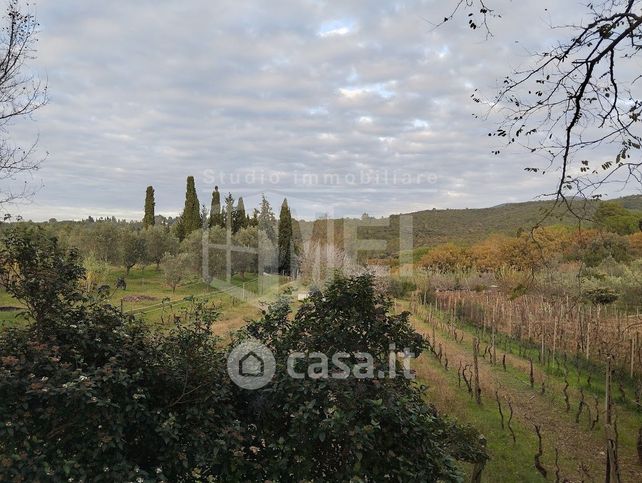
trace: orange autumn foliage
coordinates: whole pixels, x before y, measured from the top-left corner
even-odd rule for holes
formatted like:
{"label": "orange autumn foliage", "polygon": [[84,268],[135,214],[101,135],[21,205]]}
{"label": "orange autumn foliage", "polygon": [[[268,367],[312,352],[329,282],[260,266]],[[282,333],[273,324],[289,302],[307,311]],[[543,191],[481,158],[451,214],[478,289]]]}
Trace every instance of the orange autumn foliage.
{"label": "orange autumn foliage", "polygon": [[493,235],[480,242],[468,247],[463,247],[452,243],[448,243],[435,246],[421,259],[420,265],[425,268],[443,271],[452,271],[458,269],[476,268],[481,271],[495,271],[504,267],[509,267],[522,271],[539,269],[551,260],[560,259],[564,256],[566,247],[572,238],[570,230],[564,227],[542,227],[530,232],[522,233],[514,237],[503,235]]}
{"label": "orange autumn foliage", "polygon": [[470,255],[467,249],[452,243],[445,243],[434,247],[425,255],[420,260],[420,265],[425,268],[442,271],[453,271],[459,269],[471,268],[472,262]]}
{"label": "orange autumn foliage", "polygon": [[637,258],[642,256],[642,232],[638,232],[633,234],[632,234],[627,237],[629,242],[630,251],[633,256]]}

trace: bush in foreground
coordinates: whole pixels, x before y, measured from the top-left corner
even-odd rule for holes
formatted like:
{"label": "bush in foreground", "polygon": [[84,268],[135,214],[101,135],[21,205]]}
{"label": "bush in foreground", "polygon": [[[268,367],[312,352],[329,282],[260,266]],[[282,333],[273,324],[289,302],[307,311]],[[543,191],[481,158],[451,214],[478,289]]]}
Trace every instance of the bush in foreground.
{"label": "bush in foreground", "polygon": [[321,293],[314,294],[292,318],[283,300],[268,309],[261,320],[251,322],[238,338],[254,336],[274,350],[278,363],[275,379],[261,390],[249,391],[234,386],[226,372],[226,348],[211,330],[217,314],[213,308],[198,304],[190,307],[188,321],[163,335],[101,301],[87,297],[81,289],[84,274],[75,253],[65,251],[41,231],[19,229],[6,233],[0,252],[0,279],[8,292],[25,303],[30,324],[26,328],[5,330],[0,336],[0,481],[316,481],[339,480],[455,481],[461,478],[455,460],[483,461],[486,457],[474,431],[449,423],[424,401],[422,390],[404,378],[378,380],[292,379],[285,374],[284,356],[291,351],[370,352],[378,368],[384,364],[389,342],[420,352],[425,342],[408,324],[408,314],[389,315],[389,302],[374,291],[370,277],[338,278]]}

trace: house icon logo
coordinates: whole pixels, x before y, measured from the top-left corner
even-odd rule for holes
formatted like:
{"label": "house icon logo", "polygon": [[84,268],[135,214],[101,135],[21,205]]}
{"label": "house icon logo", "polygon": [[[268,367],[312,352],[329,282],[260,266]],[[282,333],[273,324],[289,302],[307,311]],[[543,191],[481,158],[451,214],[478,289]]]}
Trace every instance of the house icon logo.
{"label": "house icon logo", "polygon": [[239,374],[244,377],[261,377],[264,375],[265,365],[263,359],[253,351],[251,351],[244,355],[239,361]]}
{"label": "house icon logo", "polygon": [[228,356],[227,363],[227,370],[232,381],[242,388],[251,390],[258,389],[269,383],[274,375],[276,366],[274,357],[271,351],[264,345],[255,339],[249,339],[244,341],[233,349]]}

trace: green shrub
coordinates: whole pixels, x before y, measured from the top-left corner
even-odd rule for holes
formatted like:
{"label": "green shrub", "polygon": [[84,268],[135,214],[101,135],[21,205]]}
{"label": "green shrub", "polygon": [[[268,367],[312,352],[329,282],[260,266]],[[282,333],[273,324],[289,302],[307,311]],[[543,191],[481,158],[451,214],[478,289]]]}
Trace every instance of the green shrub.
{"label": "green shrub", "polygon": [[75,252],[62,250],[55,239],[47,237],[41,230],[18,230],[7,233],[0,251],[0,276],[6,289],[26,304],[32,323],[25,329],[8,330],[0,336],[0,481],[119,481],[154,480],[186,481],[198,474],[242,475],[244,470],[235,462],[244,450],[244,428],[236,417],[237,387],[232,385],[225,371],[225,352],[210,331],[216,313],[206,307],[194,306],[189,324],[177,327],[166,335],[153,334],[146,326],[104,303],[86,298],[79,289],[84,274]]}
{"label": "green shrub", "polygon": [[[408,312],[390,316],[391,300],[375,290],[370,274],[352,278],[337,277],[323,292],[314,292],[291,318],[288,304],[282,300],[273,305],[262,319],[248,324],[244,335],[261,340],[276,355],[277,371],[272,385],[252,393],[257,411],[268,414],[257,438],[271,442],[262,479],[281,481],[386,481],[450,481],[458,478],[456,460],[475,461],[485,460],[486,456],[476,431],[449,423],[425,402],[423,389],[402,376],[401,367],[397,367],[396,377],[381,379],[350,379],[295,380],[286,375],[285,368],[277,366],[292,352],[322,352],[330,359],[338,352],[354,353],[367,352],[373,356],[374,373],[388,370],[389,344],[394,341],[398,350],[407,349],[418,356],[428,344],[411,326]],[[315,361],[298,360],[295,369],[304,374]],[[353,369],[358,360],[351,358],[343,361]],[[280,437],[286,441],[275,444]]]}
{"label": "green shrub", "polygon": [[590,301],[594,304],[598,305],[606,305],[614,303],[618,300],[619,296],[613,289],[606,287],[601,287],[595,289],[587,290],[583,293],[584,297]]}
{"label": "green shrub", "polygon": [[388,291],[390,296],[394,298],[402,298],[407,296],[411,292],[417,289],[417,286],[413,280],[408,278],[390,278],[388,286]]}
{"label": "green shrub", "polygon": [[213,308],[195,303],[170,333],[158,333],[102,301],[87,298],[80,289],[84,275],[74,251],[65,251],[40,230],[19,230],[6,233],[0,252],[0,279],[7,290],[26,304],[31,323],[27,328],[7,330],[0,335],[0,481],[313,481],[340,480],[455,481],[461,478],[455,460],[481,461],[487,458],[474,430],[450,424],[425,402],[423,391],[408,379],[295,380],[286,375],[284,355],[292,351],[352,352],[363,351],[373,354],[378,369],[386,361],[390,341],[419,353],[426,343],[408,323],[408,314],[389,315],[390,301],[375,292],[371,277],[339,278],[306,300],[294,317],[290,317],[288,304],[281,299],[237,337],[255,336],[271,348],[279,360],[275,379],[261,390],[249,391],[233,385],[226,372],[226,348],[211,330],[218,313]]}
{"label": "green shrub", "polygon": [[629,242],[626,238],[613,233],[603,233],[592,239],[586,248],[582,253],[580,259],[589,267],[596,267],[605,260],[612,259],[618,262],[627,262],[631,259]]}

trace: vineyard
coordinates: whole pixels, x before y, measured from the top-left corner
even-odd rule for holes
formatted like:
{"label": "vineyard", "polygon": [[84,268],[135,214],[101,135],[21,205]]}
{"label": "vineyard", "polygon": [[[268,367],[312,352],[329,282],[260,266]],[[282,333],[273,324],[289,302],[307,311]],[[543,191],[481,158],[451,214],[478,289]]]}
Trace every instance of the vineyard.
{"label": "vineyard", "polygon": [[642,351],[640,347],[640,334],[642,330],[642,318],[637,314],[629,314],[609,305],[588,306],[571,302],[568,298],[564,301],[546,301],[543,296],[526,295],[511,301],[498,292],[479,293],[475,292],[449,291],[437,293],[434,307],[465,321],[478,328],[483,336],[496,334],[496,344],[507,344],[509,340],[516,342],[523,350],[538,349],[537,360],[549,366],[574,360],[577,366],[581,360],[597,365],[604,364],[609,357],[613,368],[623,375],[628,373],[631,378],[642,373]]}
{"label": "vineyard", "polygon": [[[523,296],[512,301],[496,292],[442,291],[427,300],[422,293],[414,293],[406,307],[416,315],[416,326],[431,343],[431,355],[419,365],[417,372],[422,381],[433,387],[431,398],[438,407],[479,428],[487,437],[491,459],[484,473],[484,481],[639,481],[642,477],[642,458],[639,435],[642,425],[640,372],[641,364],[639,318],[604,306],[575,305],[569,300],[552,302],[537,296]],[[510,461],[502,460],[509,453]]]}

